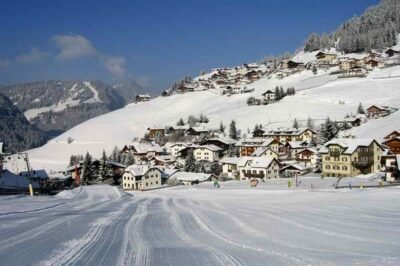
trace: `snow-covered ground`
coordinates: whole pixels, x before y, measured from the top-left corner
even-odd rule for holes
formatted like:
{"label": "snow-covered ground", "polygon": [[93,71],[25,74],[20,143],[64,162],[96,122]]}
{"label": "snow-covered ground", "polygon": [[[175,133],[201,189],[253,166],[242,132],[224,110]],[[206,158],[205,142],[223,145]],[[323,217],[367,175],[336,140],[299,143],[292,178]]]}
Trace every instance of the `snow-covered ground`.
{"label": "snow-covered ground", "polygon": [[[236,120],[238,128],[245,134],[254,128],[254,124],[268,124],[272,127],[284,124],[291,126],[294,119],[305,122],[308,117],[315,119],[317,124],[329,116],[333,120],[342,120],[347,113],[355,113],[360,101],[366,107],[372,104],[387,105],[400,108],[400,66],[373,71],[367,78],[337,79],[337,76],[322,72],[315,76],[311,71],[305,71],[280,80],[273,78],[264,78],[248,86],[256,89],[253,93],[233,95],[231,97],[223,96],[219,90],[202,91],[165,97],[159,97],[151,101],[137,104],[131,104],[123,108],[87,121],[61,135],[42,147],[29,151],[30,161],[35,169],[41,168],[57,170],[64,170],[71,154],[84,154],[87,150],[95,156],[100,156],[104,148],[109,154],[115,145],[120,147],[130,143],[134,137],[142,137],[149,126],[156,125],[163,126],[174,125],[181,117],[185,119],[190,115],[199,115],[203,113],[209,117],[210,123],[205,126],[217,128],[221,120],[227,126],[232,119]],[[276,85],[286,87],[293,86],[298,90],[297,95],[287,97],[275,104],[256,106],[247,106],[246,99],[251,96],[262,98],[261,94],[268,89],[274,89]],[[356,134],[365,137],[383,137],[387,132],[382,129],[393,128],[399,123],[399,113],[386,118],[386,122],[374,121],[358,129]],[[370,127],[375,128],[374,123],[385,123],[392,126],[381,127],[382,131],[371,131]],[[74,139],[72,143],[68,144],[68,137]]]}
{"label": "snow-covered ground", "polygon": [[[212,265],[400,265],[400,241],[398,236],[400,232],[400,203],[397,199],[400,195],[400,187],[365,189],[331,189],[331,179],[303,179],[305,187],[287,189],[286,180],[275,180],[251,189],[248,182],[223,182],[220,189],[213,189],[212,182],[190,187],[180,186],[155,191],[123,193],[115,188],[107,186],[91,186],[63,192],[55,197],[26,197],[16,196],[0,197],[0,256],[2,265]],[[314,189],[309,189],[305,182],[314,182]]]}

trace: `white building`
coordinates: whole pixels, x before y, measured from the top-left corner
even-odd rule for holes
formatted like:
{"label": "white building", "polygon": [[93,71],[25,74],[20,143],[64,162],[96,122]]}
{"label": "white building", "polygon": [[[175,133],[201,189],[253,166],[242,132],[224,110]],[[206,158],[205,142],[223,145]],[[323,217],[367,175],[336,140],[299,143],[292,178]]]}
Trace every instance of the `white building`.
{"label": "white building", "polygon": [[234,157],[226,157],[221,160],[223,174],[230,178],[244,180],[254,178],[267,179],[278,178],[280,177],[279,172],[281,164],[276,158],[270,157],[242,157],[238,158]]}
{"label": "white building", "polygon": [[181,182],[182,184],[187,185],[193,185],[208,181],[212,181],[215,176],[212,174],[201,173],[183,172],[177,172],[168,177],[171,179],[175,179]]}
{"label": "white building", "polygon": [[213,162],[219,160],[221,152],[223,151],[223,149],[215,145],[211,145],[213,144],[209,145],[199,146],[195,147],[193,153],[196,160],[199,161],[206,161]]}
{"label": "white building", "polygon": [[131,165],[126,168],[122,176],[123,190],[142,190],[160,187],[165,183],[166,179],[161,169],[160,168],[154,167],[150,167],[146,165]]}

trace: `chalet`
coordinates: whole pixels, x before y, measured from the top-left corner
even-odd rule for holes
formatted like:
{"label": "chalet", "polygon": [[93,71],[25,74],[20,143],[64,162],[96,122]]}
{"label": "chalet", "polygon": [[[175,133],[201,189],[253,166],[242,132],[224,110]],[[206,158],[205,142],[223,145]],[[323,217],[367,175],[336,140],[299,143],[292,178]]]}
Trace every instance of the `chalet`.
{"label": "chalet", "polygon": [[266,179],[278,178],[280,177],[279,172],[281,164],[277,159],[269,157],[241,157],[237,165],[241,181],[242,180],[251,179],[253,178]]}
{"label": "chalet", "polygon": [[373,59],[369,59],[371,60],[366,61],[364,65],[368,68],[366,69],[371,69],[379,67],[379,68],[383,66],[383,63],[379,61]]}
{"label": "chalet", "polygon": [[228,137],[224,136],[220,136],[216,137],[210,138],[202,142],[201,141],[201,145],[214,145],[220,148],[225,151],[229,149],[229,147],[236,144],[237,142],[237,141]]}
{"label": "chalet", "polygon": [[368,55],[368,56],[365,57],[364,60],[366,62],[370,60],[380,61],[382,59],[382,55],[378,53],[372,52],[371,51]]}
{"label": "chalet", "polygon": [[400,53],[399,52],[399,51],[394,50],[392,49],[388,49],[385,53],[388,57],[392,57]]}
{"label": "chalet", "polygon": [[257,149],[261,147],[270,148],[274,151],[278,153],[280,148],[282,145],[282,143],[275,139],[260,139],[255,138],[251,139],[248,139],[239,141],[236,145],[239,149],[239,152],[241,157],[251,156]]}
{"label": "chalet", "polygon": [[325,144],[323,148],[320,149],[320,153],[322,158],[322,177],[348,177],[377,172],[381,167],[381,157],[384,151],[383,146],[373,139],[333,139]]}
{"label": "chalet", "polygon": [[279,158],[279,155],[277,151],[272,150],[272,148],[270,147],[259,147],[250,155],[253,157],[271,157],[277,159]]}
{"label": "chalet", "polygon": [[122,176],[123,190],[143,190],[161,187],[161,186],[165,184],[167,180],[163,174],[162,169],[155,167],[150,167],[146,165],[131,165],[126,168]]}
{"label": "chalet", "polygon": [[239,180],[240,180],[240,174],[238,170],[238,165],[241,158],[237,157],[223,157],[219,162],[222,166],[222,175],[230,179]]}
{"label": "chalet", "polygon": [[384,141],[383,144],[388,147],[393,154],[400,154],[400,136],[396,136],[398,137],[393,137]]}
{"label": "chalet", "polygon": [[174,167],[177,166],[176,160],[170,155],[158,155],[160,156],[155,156],[150,158],[148,161],[151,164],[149,165],[158,166],[170,166]]}
{"label": "chalet", "polygon": [[185,125],[181,126],[170,126],[166,128],[166,132],[164,133],[169,134],[179,134],[183,135],[189,128],[189,126]]}
{"label": "chalet", "polygon": [[271,138],[276,139],[282,143],[285,144],[286,142],[295,141],[307,141],[309,144],[316,137],[317,133],[311,129],[306,127],[304,128],[297,128],[299,129],[293,128],[278,129],[270,130],[264,130],[264,133],[262,134],[262,138]]}
{"label": "chalet", "polygon": [[351,68],[356,66],[356,63],[354,59],[352,58],[341,58],[339,62],[339,69],[343,71],[347,71],[351,69]]}
{"label": "chalet", "polygon": [[299,62],[295,62],[291,60],[284,60],[281,65],[282,67],[282,69],[292,69],[300,67],[304,67],[304,64]]}
{"label": "chalet", "polygon": [[328,53],[320,52],[316,54],[316,58],[319,64],[320,63],[331,64],[335,64],[337,60],[337,55],[334,53]]}
{"label": "chalet", "polygon": [[210,181],[217,180],[216,176],[212,174],[201,173],[183,172],[176,172],[169,177],[169,179],[175,179],[181,182],[182,184],[187,185],[194,185],[205,182]]}
{"label": "chalet", "polygon": [[306,163],[294,163],[283,166],[280,170],[280,176],[283,178],[289,178],[293,177],[297,175],[304,175],[310,172],[310,166],[305,164]]}
{"label": "chalet", "polygon": [[340,127],[341,127],[347,123],[348,125],[352,127],[356,127],[360,126],[362,122],[361,118],[357,117],[348,117],[343,120],[339,121],[335,121],[336,124]]}
{"label": "chalet", "polygon": [[118,162],[112,161],[107,161],[106,164],[111,170],[112,177],[115,178],[119,178],[123,176],[124,171],[127,167],[126,165]]}
{"label": "chalet", "polygon": [[373,118],[382,117],[386,116],[390,114],[390,110],[389,107],[376,105],[372,105],[366,109],[367,113],[367,117],[369,118]]}
{"label": "chalet", "polygon": [[395,155],[391,154],[392,155],[386,155],[382,156],[381,164],[385,169],[385,180],[388,182],[392,182],[396,181],[400,179],[400,154]]}
{"label": "chalet", "polygon": [[193,145],[190,143],[186,143],[178,142],[173,144],[169,147],[169,151],[172,156],[176,158],[179,156],[179,153],[181,150],[191,146]]}
{"label": "chalet", "polygon": [[215,145],[211,144],[209,145],[204,145],[195,147],[193,151],[194,157],[197,161],[206,161],[213,162],[219,160],[220,157],[222,153],[223,149]]}
{"label": "chalet", "polygon": [[135,97],[136,102],[141,102],[150,101],[150,95],[148,94],[140,94]]}
{"label": "chalet", "polygon": [[165,134],[165,127],[154,126],[156,127],[151,127],[147,128],[147,132],[146,134],[148,138],[153,140],[157,137],[155,136],[164,136]]}
{"label": "chalet", "polygon": [[304,150],[304,149],[309,147],[309,142],[307,141],[289,141],[285,143],[283,147],[283,151],[287,156],[289,158],[296,158],[296,155],[299,151]]}
{"label": "chalet", "polygon": [[318,155],[318,151],[312,148],[306,148],[298,151],[295,154],[296,161],[301,162],[305,164],[305,166],[311,167],[315,167],[317,163]]}
{"label": "chalet", "polygon": [[355,66],[351,68],[347,71],[346,75],[339,77],[365,77],[367,72],[365,68],[359,66]]}
{"label": "chalet", "polygon": [[263,96],[265,101],[268,102],[274,102],[275,100],[275,92],[271,90],[268,90],[261,95]]}
{"label": "chalet", "polygon": [[129,146],[129,150],[133,152],[135,162],[146,161],[150,158],[156,156],[164,154],[164,152],[159,145],[152,142],[144,141],[138,141],[140,142],[135,142],[131,145]]}
{"label": "chalet", "polygon": [[206,136],[210,134],[211,133],[211,129],[206,128],[202,127],[190,127],[187,131],[186,129],[186,134],[189,136]]}
{"label": "chalet", "polygon": [[400,131],[394,131],[392,132],[383,138],[386,140],[392,139],[393,138],[400,137]]}

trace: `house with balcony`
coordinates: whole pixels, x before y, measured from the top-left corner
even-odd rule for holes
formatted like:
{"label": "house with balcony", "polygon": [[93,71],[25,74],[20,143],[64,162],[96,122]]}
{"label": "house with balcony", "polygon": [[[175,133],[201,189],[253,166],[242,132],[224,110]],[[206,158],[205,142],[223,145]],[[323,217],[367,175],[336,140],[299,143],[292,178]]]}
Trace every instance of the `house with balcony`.
{"label": "house with balcony", "polygon": [[127,167],[124,172],[122,176],[122,184],[124,190],[143,190],[156,188],[160,187],[166,183],[167,179],[160,168],[156,167],[151,167],[147,165],[138,165],[134,164]]}
{"label": "house with balcony", "polygon": [[237,166],[238,167],[239,175],[241,180],[248,180],[253,178],[264,179],[272,179],[280,177],[279,171],[282,165],[279,160],[271,157],[242,157]]}
{"label": "house with balcony", "polygon": [[209,144],[211,145],[204,145],[198,146],[193,149],[193,154],[196,161],[206,161],[213,162],[219,160],[223,151],[223,149],[215,145]]}
{"label": "house with balcony", "polygon": [[374,139],[333,139],[325,144],[319,151],[322,159],[322,177],[348,177],[377,172],[381,169],[381,158],[384,151],[384,147]]}
{"label": "house with balcony", "polygon": [[390,138],[385,140],[382,144],[388,147],[393,154],[400,154],[400,136],[394,136]]}
{"label": "house with balcony", "polygon": [[256,131],[258,132],[253,132],[253,137],[262,138],[270,138],[275,139],[284,144],[287,142],[294,141],[306,141],[311,144],[312,140],[316,138],[317,134],[314,130],[313,130],[309,128],[305,127],[303,128],[289,128],[267,129],[260,129]]}
{"label": "house with balcony", "polygon": [[239,152],[241,157],[252,156],[253,153],[259,148],[269,148],[277,153],[279,153],[281,148],[283,145],[282,143],[275,139],[269,138],[271,139],[253,138],[251,139],[247,139],[239,141],[236,145],[239,149]]}

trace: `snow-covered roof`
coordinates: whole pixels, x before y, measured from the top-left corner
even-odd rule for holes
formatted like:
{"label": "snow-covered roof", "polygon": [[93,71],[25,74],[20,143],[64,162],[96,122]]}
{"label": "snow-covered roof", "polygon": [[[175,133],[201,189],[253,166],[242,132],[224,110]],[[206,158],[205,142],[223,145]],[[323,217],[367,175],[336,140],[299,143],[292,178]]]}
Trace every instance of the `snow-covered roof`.
{"label": "snow-covered roof", "polygon": [[259,157],[264,154],[267,150],[271,150],[272,152],[277,153],[268,147],[259,147],[250,155],[253,157]]}
{"label": "snow-covered roof", "polygon": [[170,176],[170,178],[180,180],[178,181],[199,182],[203,182],[209,180],[210,180],[213,175],[211,174],[201,173],[183,172],[176,172]]}
{"label": "snow-covered roof", "polygon": [[146,174],[146,172],[150,170],[151,169],[157,169],[161,172],[163,172],[160,168],[156,167],[151,167],[147,165],[140,165],[135,164],[128,166],[125,170],[125,172],[129,172],[130,173],[134,176],[142,176]]}
{"label": "snow-covered roof", "polygon": [[318,152],[315,148],[303,148],[305,149],[301,149],[296,152],[296,154],[302,153],[303,152],[307,150],[315,154],[319,153]]}
{"label": "snow-covered roof", "polygon": [[294,128],[290,128],[272,129],[263,129],[265,133],[262,135],[267,135],[265,136],[272,135],[284,135],[297,136],[301,134],[307,130],[309,130],[314,133],[315,133],[314,131],[307,127],[302,127],[304,128],[297,128],[299,129]]}
{"label": "snow-covered roof", "polygon": [[228,145],[233,145],[237,143],[237,141],[231,138],[224,136],[220,135],[220,136],[208,139],[208,141],[220,141],[220,142],[225,144]]}
{"label": "snow-covered roof", "polygon": [[308,146],[308,143],[305,141],[290,141],[289,143],[288,141],[286,145],[288,145],[293,149],[303,149]]}
{"label": "snow-covered roof", "polygon": [[192,127],[188,129],[191,129],[197,132],[207,132],[211,131],[211,129],[203,127]]}
{"label": "snow-covered roof", "polygon": [[278,162],[275,158],[267,157],[241,157],[241,159],[238,164],[238,166],[243,167],[244,167],[247,165],[251,167],[252,168],[269,168],[269,167],[274,160]]}
{"label": "snow-covered roof", "polygon": [[118,162],[112,161],[107,161],[106,164],[112,166],[123,168],[124,168],[128,167],[124,164]]}
{"label": "snow-covered roof", "polygon": [[264,139],[258,139],[250,138],[252,139],[247,139],[241,140],[236,143],[236,146],[254,146],[256,145],[261,146],[267,141]]}
{"label": "snow-covered roof", "polygon": [[354,139],[344,138],[337,138],[339,139],[334,139],[329,141],[320,149],[320,153],[327,153],[329,150],[329,146],[333,145],[337,145],[343,148],[344,149],[343,153],[346,154],[352,154],[356,151],[358,147],[368,147],[374,142],[376,142],[380,147],[380,145],[375,139],[365,138],[358,138]]}
{"label": "snow-covered roof", "polygon": [[163,152],[162,148],[157,144],[149,142],[134,142],[132,145],[134,149],[135,149],[137,153],[142,153],[155,152],[159,153]]}
{"label": "snow-covered roof", "polygon": [[7,189],[21,189],[19,188],[27,189],[29,188],[29,184],[31,183],[33,188],[39,188],[39,186],[36,182],[32,181],[30,181],[26,178],[24,176],[18,175],[15,174],[7,170],[4,170],[4,171],[0,173],[0,188]]}
{"label": "snow-covered roof", "polygon": [[223,158],[219,161],[219,162],[223,164],[230,164],[237,165],[240,161],[243,158],[241,157],[225,157]]}
{"label": "snow-covered roof", "polygon": [[309,168],[305,163],[295,163],[293,164],[289,164],[281,168],[280,171],[283,171],[289,168],[294,168],[299,171],[303,171]]}
{"label": "snow-covered roof", "polygon": [[194,149],[207,149],[214,152],[220,151],[224,150],[223,149],[215,145],[211,144],[207,145],[204,145],[198,146]]}
{"label": "snow-covered roof", "polygon": [[396,156],[397,168],[400,169],[400,154],[397,154]]}

